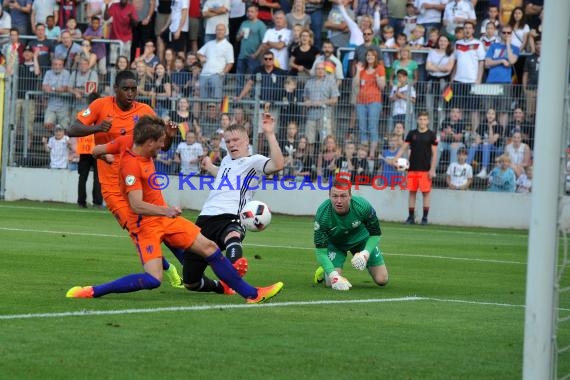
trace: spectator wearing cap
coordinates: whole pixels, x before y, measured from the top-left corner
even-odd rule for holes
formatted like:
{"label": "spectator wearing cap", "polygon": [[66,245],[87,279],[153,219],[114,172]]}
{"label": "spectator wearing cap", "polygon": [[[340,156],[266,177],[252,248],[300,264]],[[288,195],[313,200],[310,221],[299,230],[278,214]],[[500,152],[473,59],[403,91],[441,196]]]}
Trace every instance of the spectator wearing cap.
{"label": "spectator wearing cap", "polygon": [[254,70],[254,71],[235,100],[241,100],[249,95],[255,83],[258,73],[261,77],[260,99],[265,102],[270,102],[282,100],[282,91],[280,90],[284,88],[283,82],[287,72],[275,66],[275,57],[273,51],[268,51],[263,54],[263,64]]}
{"label": "spectator wearing cap", "polygon": [[47,137],[43,137],[42,142],[43,142],[45,151],[50,153],[50,169],[67,169],[68,163],[68,157],[70,146],[69,141],[69,137],[65,135],[65,129],[59,125],[54,126],[54,135],[48,139]]}

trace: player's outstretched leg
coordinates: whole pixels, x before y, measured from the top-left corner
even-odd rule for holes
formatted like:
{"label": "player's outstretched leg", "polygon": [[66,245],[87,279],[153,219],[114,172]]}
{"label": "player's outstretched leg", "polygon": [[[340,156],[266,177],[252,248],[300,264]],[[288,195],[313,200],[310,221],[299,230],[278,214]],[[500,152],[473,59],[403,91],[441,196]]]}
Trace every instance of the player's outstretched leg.
{"label": "player's outstretched leg", "polygon": [[124,293],[133,292],[145,289],[150,290],[160,286],[161,282],[153,276],[146,272],[144,273],[127,275],[126,276],[105,284],[93,286],[76,286],[72,288],[66,293],[66,297],[71,298],[95,298],[103,296],[110,293]]}
{"label": "player's outstretched leg", "polygon": [[[266,288],[255,288],[243,280],[229,261],[221,252],[214,242],[207,239],[199,233],[197,237],[188,251],[186,257],[191,254],[191,250],[199,253],[204,256],[206,261],[212,268],[215,274],[226,284],[247,300],[247,302],[252,302],[256,303],[266,301],[279,293],[283,286],[280,282]],[[185,257],[185,265],[187,263]]]}

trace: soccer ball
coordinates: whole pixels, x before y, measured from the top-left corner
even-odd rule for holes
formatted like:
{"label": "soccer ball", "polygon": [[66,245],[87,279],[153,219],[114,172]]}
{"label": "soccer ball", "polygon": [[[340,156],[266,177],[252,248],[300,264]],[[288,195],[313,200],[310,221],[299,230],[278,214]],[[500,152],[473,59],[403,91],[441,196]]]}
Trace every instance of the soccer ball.
{"label": "soccer ball", "polygon": [[243,208],[240,213],[240,219],[242,224],[248,231],[257,232],[262,231],[267,228],[271,221],[271,213],[267,205],[260,201],[252,200],[246,204]]}
{"label": "soccer ball", "polygon": [[408,159],[404,158],[398,158],[396,165],[397,170],[400,171],[406,171],[409,167],[409,163]]}

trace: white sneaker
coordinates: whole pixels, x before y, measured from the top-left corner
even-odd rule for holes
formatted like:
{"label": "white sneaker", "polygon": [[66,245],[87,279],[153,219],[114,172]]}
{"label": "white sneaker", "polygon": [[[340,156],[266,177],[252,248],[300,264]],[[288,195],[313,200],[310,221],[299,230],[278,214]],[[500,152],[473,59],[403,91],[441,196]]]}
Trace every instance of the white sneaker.
{"label": "white sneaker", "polygon": [[488,176],[486,168],[484,168],[475,176],[482,179],[484,179],[488,177]]}

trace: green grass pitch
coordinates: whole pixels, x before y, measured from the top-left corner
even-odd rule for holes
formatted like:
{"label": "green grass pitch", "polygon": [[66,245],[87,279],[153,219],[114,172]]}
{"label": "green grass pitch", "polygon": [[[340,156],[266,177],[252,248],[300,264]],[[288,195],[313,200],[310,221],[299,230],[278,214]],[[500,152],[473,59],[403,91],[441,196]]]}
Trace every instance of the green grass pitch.
{"label": "green grass pitch", "polygon": [[[163,284],[158,290],[112,295],[97,299],[65,299],[65,291],[72,286],[102,283],[142,269],[130,240],[107,211],[79,210],[72,205],[27,202],[1,203],[0,208],[0,379],[296,379],[520,379],[522,375],[527,238],[527,231],[482,229],[435,226],[422,227],[383,223],[382,247],[391,279],[386,288],[376,287],[366,273],[345,266],[345,274],[354,286],[349,292],[336,292],[311,283],[316,262],[312,248],[312,218],[275,215],[267,231],[247,234],[245,252],[251,263],[246,280],[259,287],[279,280],[285,283],[284,291],[270,303],[260,306],[245,305],[242,297],[192,293]],[[559,358],[560,373],[570,373],[570,356]],[[570,328],[559,329],[559,339],[570,345]],[[570,314],[570,300],[561,299],[562,313]],[[194,221],[196,212],[186,212],[185,216]],[[165,257],[174,262],[173,256],[167,251]]]}

